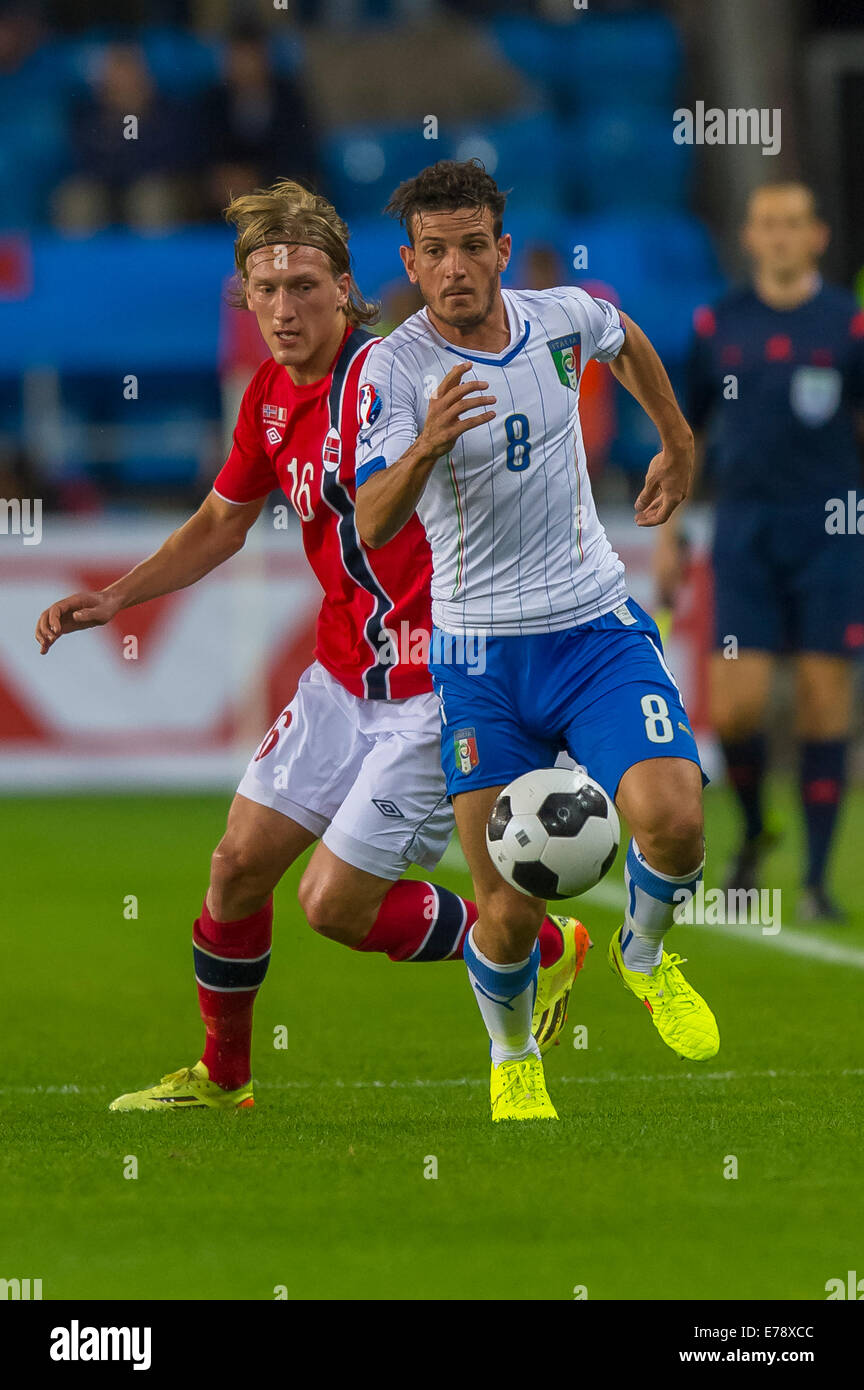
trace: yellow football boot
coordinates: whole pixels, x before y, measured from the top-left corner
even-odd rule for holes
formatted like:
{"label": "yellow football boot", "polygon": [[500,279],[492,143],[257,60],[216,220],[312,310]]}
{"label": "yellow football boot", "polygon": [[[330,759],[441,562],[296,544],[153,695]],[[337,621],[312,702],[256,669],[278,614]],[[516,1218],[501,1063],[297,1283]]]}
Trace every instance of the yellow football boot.
{"label": "yellow football boot", "polygon": [[160,1083],[148,1089],[121,1095],[108,1106],[111,1111],[214,1109],[229,1110],[254,1107],[252,1080],[234,1091],[226,1091],[210,1080],[208,1068],[199,1060],[191,1067],[184,1068],[163,1077]]}
{"label": "yellow football boot", "polygon": [[653,1023],[664,1042],[682,1058],[693,1061],[705,1061],[715,1056],[719,1049],[719,1031],[713,1014],[704,1000],[685,979],[678,967],[684,960],[678,955],[669,955],[664,951],[659,964],[648,974],[628,969],[624,964],[621,951],[621,928],[612,938],[609,949],[609,964],[625,985],[649,1011]]}
{"label": "yellow football boot", "polygon": [[584,925],[573,917],[553,916],[549,918],[560,930],[563,940],[563,950],[559,960],[538,972],[537,992],[532,1019],[532,1032],[543,1055],[559,1041],[567,1016],[569,997],[575,979],[583,965],[587,951],[593,944]]}
{"label": "yellow football boot", "polygon": [[508,1061],[492,1065],[490,1091],[493,1122],[508,1120],[558,1119],[557,1114],[547,1092],[542,1060],[533,1056],[517,1061]]}

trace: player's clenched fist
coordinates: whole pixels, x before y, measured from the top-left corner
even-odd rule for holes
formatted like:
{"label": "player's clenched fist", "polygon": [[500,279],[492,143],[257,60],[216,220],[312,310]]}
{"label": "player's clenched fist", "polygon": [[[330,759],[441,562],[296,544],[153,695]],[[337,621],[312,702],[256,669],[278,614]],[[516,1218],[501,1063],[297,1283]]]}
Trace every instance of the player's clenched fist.
{"label": "player's clenched fist", "polygon": [[477,394],[488,388],[489,383],[484,381],[463,382],[464,374],[473,368],[472,362],[464,362],[452,368],[442,380],[430,400],[425,424],[419,438],[424,452],[436,458],[449,454],[460,435],[495,418],[495,410],[486,410],[479,414],[467,416],[467,412],[496,404],[497,398]]}
{"label": "player's clenched fist", "polygon": [[675,509],[689,495],[694,465],[694,450],[692,435],[673,445],[668,444],[653,458],[647,472],[644,487],[635,501],[636,523],[641,526],[653,526],[664,523]]}
{"label": "player's clenched fist", "polygon": [[116,614],[121,606],[119,598],[94,591],[81,591],[58,601],[42,612],[36,626],[35,637],[40,644],[41,654],[45,654],[61,635],[108,623]]}

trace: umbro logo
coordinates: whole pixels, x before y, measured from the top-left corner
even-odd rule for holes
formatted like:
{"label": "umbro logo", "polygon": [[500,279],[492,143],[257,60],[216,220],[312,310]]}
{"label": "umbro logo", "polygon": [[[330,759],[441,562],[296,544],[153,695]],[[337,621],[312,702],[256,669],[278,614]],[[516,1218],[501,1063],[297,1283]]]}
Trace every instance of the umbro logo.
{"label": "umbro logo", "polygon": [[391,818],[404,818],[404,814],[392,800],[384,799],[378,799],[372,798],[372,804],[385,816]]}
{"label": "umbro logo", "polygon": [[274,445],[282,442],[283,434],[273,426],[271,426],[266,431],[266,437],[269,442]]}

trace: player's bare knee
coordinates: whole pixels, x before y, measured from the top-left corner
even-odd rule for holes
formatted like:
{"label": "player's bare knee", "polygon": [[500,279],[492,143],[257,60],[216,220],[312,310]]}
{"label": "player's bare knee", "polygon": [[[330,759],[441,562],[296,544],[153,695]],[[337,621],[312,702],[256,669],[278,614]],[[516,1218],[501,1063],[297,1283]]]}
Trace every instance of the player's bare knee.
{"label": "player's bare knee", "polygon": [[272,889],[268,868],[251,849],[226,839],[218,845],[211,858],[210,894],[216,902],[246,905],[248,912],[254,911],[255,907],[248,907],[249,902],[266,899]]}
{"label": "player's bare knee", "polygon": [[634,835],[640,850],[649,864],[659,872],[678,878],[698,868],[704,856],[704,826],[701,803],[690,806],[686,805],[679,808],[668,808],[665,815],[653,816],[643,825],[634,828]]}
{"label": "player's bare knee", "polygon": [[316,878],[307,874],[301,880],[298,890],[298,901],[310,927],[318,934],[348,946],[356,946],[366,937],[375,917],[358,908],[356,903],[346,902],[343,895],[333,891],[325,878]]}
{"label": "player's bare knee", "polygon": [[541,925],[543,914],[542,905],[535,900],[515,896],[511,890],[486,894],[478,903],[480,937],[492,937],[499,946],[524,947],[525,955],[530,951]]}

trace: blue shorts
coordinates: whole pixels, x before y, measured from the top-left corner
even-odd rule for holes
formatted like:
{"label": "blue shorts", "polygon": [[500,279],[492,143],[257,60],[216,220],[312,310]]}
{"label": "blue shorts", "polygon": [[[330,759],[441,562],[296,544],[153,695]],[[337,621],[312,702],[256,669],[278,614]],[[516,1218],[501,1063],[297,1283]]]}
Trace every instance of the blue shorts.
{"label": "blue shorts", "polygon": [[852,656],[864,641],[864,585],[862,581],[864,542],[859,535],[831,535],[825,531],[825,509],[821,504],[780,506],[761,502],[742,501],[717,507],[713,551],[715,634],[716,646],[722,650],[732,636],[741,650],[758,650],[772,653],[811,652]]}
{"label": "blue shorts", "polygon": [[633,599],[629,599],[612,613],[566,630],[522,636],[493,636],[471,641],[485,643],[479,650],[435,630],[429,667],[441,704],[442,761],[449,795],[507,783],[527,771],[553,765],[559,753],[567,752],[614,798],[623,773],[637,762],[658,757],[681,757],[701,767],[697,746],[676,684],[665,663],[656,624]]}

